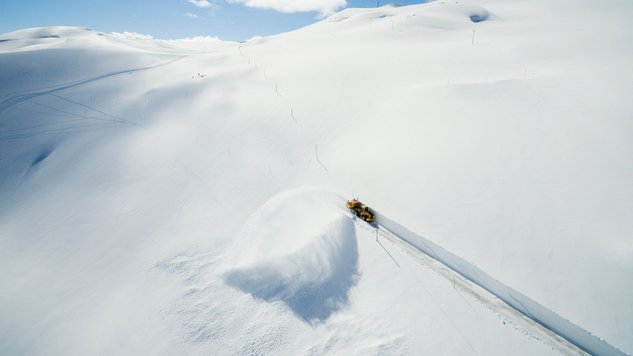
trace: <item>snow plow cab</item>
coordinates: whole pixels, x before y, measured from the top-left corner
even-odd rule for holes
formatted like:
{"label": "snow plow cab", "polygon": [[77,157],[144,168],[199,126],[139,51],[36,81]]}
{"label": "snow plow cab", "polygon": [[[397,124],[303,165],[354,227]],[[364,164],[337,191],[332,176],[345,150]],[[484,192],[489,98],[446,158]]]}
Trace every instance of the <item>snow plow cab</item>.
{"label": "snow plow cab", "polygon": [[375,220],[375,215],[368,206],[364,205],[360,201],[356,199],[351,200],[346,202],[346,205],[354,214],[356,216],[362,220],[369,223],[373,223]]}

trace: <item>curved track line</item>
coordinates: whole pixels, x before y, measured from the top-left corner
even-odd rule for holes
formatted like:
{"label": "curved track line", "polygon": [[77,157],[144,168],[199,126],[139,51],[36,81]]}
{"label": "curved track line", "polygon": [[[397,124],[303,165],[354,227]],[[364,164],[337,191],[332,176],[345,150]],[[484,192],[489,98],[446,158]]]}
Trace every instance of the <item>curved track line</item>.
{"label": "curved track line", "polygon": [[50,94],[67,89],[79,86],[103,79],[123,74],[127,74],[160,67],[171,64],[186,57],[187,56],[181,56],[176,59],[155,65],[150,65],[137,68],[122,70],[104,74],[81,80],[72,81],[54,86],[50,89],[45,90],[28,92],[23,94],[15,94],[0,102],[0,114],[4,113],[5,111],[18,104],[31,99],[44,95]]}

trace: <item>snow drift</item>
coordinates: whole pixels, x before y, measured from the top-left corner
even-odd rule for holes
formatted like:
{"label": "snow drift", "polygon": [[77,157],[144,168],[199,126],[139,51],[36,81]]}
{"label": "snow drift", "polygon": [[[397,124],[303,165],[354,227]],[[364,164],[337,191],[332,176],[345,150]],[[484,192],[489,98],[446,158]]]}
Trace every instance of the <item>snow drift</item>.
{"label": "snow drift", "polygon": [[354,286],[358,273],[358,255],[354,225],[350,218],[341,213],[340,204],[343,199],[339,197],[324,200],[323,195],[332,193],[318,191],[283,193],[257,210],[247,223],[246,227],[240,234],[241,243],[234,248],[238,253],[230,257],[237,265],[246,264],[245,267],[234,268],[226,272],[225,279],[228,284],[252,295],[257,298],[270,302],[280,300],[287,304],[298,316],[309,322],[325,320],[334,312],[347,304],[349,290]]}

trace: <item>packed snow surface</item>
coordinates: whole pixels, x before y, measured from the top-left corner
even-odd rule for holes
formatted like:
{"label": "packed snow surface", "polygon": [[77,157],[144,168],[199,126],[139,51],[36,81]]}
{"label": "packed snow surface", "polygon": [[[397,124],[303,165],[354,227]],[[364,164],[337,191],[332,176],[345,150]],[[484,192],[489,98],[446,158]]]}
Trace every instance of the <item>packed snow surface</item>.
{"label": "packed snow surface", "polygon": [[344,200],[356,196],[410,232],[421,235],[505,285],[627,354],[633,352],[633,247],[633,79],[633,3],[626,1],[472,0],[345,10],[297,31],[235,43],[207,37],[165,41],[135,34],[108,34],[84,28],[58,27],[28,29],[0,35],[0,355],[182,354],[430,354],[443,355],[488,354],[537,355],[571,352],[490,300],[479,299],[396,240],[376,238],[373,228],[351,218]]}

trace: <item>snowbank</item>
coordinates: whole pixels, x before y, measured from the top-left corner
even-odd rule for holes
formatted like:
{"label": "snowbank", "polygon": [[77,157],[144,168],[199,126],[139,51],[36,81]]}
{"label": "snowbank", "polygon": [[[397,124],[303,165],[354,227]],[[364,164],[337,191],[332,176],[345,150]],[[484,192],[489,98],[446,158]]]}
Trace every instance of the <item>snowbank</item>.
{"label": "snowbank", "polygon": [[584,351],[592,355],[624,355],[624,353],[606,342],[558,315],[527,296],[501,283],[479,268],[439,246],[428,239],[417,234],[383,215],[377,213],[377,220],[380,226],[425,254],[440,262],[462,276],[488,291],[518,311],[574,344]]}

